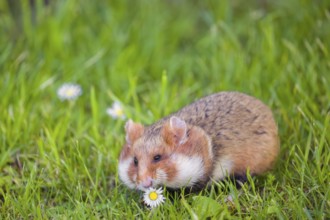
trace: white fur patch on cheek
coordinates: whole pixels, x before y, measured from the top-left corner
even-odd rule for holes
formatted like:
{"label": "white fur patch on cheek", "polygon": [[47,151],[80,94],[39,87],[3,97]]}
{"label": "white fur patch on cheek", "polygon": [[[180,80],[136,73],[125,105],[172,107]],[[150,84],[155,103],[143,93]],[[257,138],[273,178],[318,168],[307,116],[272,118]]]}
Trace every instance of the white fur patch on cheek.
{"label": "white fur patch on cheek", "polygon": [[203,178],[205,174],[205,171],[203,163],[202,158],[198,156],[193,156],[189,157],[182,154],[176,154],[172,159],[176,165],[177,173],[175,178],[170,182],[166,184],[168,186],[174,188],[178,188],[186,186],[192,186]]}
{"label": "white fur patch on cheek", "polygon": [[231,159],[224,157],[222,158],[220,158],[215,164],[214,169],[212,174],[212,178],[216,181],[224,179],[227,175],[231,173],[233,165],[233,161]]}
{"label": "white fur patch on cheek", "polygon": [[168,176],[164,170],[162,169],[157,169],[156,171],[156,175],[154,181],[154,187],[158,187],[157,186],[166,184],[166,183]]}
{"label": "white fur patch on cheek", "polygon": [[[119,175],[119,177],[124,184],[130,188],[133,189],[135,188],[135,185],[131,180],[128,175],[128,173],[129,167],[132,162],[133,159],[126,159],[128,160],[123,160],[119,161],[118,169]],[[134,174],[133,179],[135,178],[136,180],[136,174],[135,176]]]}

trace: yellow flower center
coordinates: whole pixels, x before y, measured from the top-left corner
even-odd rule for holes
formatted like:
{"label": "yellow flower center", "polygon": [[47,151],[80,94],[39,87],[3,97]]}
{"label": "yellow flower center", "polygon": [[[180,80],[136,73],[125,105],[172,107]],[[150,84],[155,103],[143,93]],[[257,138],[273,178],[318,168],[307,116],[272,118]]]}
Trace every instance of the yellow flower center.
{"label": "yellow flower center", "polygon": [[69,89],[66,91],[66,95],[69,96],[73,96],[74,94],[74,90],[73,89]]}
{"label": "yellow flower center", "polygon": [[153,201],[157,200],[158,196],[159,195],[155,192],[150,192],[149,197],[152,201]]}
{"label": "yellow flower center", "polygon": [[123,110],[121,109],[117,109],[115,110],[116,114],[116,115],[120,116],[123,115]]}

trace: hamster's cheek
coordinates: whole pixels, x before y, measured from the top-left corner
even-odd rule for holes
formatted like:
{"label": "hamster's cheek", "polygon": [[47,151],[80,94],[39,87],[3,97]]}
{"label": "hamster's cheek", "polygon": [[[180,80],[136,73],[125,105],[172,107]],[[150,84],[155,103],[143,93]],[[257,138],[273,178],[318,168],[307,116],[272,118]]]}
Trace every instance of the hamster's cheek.
{"label": "hamster's cheek", "polygon": [[121,160],[118,165],[118,171],[120,180],[127,186],[132,189],[136,188],[135,187],[134,180],[134,175],[136,180],[136,175],[134,171],[133,171],[131,167],[132,161],[131,159],[126,159],[128,160]]}
{"label": "hamster's cheek", "polygon": [[162,162],[158,164],[155,170],[154,182],[154,186],[168,186],[172,185],[171,183],[177,174],[176,166],[174,162],[171,160],[165,160],[167,161],[162,161]]}
{"label": "hamster's cheek", "polygon": [[205,173],[204,165],[202,157],[196,155],[194,156],[187,156],[183,154],[178,154],[175,156],[176,164],[176,169],[177,171],[172,180],[170,182],[172,183],[169,186],[174,188],[187,187],[193,186],[196,182],[197,183],[204,177]]}
{"label": "hamster's cheek", "polygon": [[162,184],[166,183],[166,182],[168,178],[167,173],[165,172],[166,171],[160,168],[159,167],[156,171],[155,182],[155,184],[159,185]]}
{"label": "hamster's cheek", "polygon": [[134,174],[132,177],[133,182],[136,182],[137,176],[137,174]]}

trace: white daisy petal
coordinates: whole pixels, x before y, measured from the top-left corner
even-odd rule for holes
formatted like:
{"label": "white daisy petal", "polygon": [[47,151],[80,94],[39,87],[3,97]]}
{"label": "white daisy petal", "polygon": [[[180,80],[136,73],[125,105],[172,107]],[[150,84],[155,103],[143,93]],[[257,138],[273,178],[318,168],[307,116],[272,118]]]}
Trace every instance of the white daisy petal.
{"label": "white daisy petal", "polygon": [[113,104],[113,108],[116,109],[121,109],[122,108],[121,104],[117,101],[116,100]]}
{"label": "white daisy petal", "polygon": [[154,208],[158,206],[165,201],[165,198],[162,194],[163,190],[160,188],[156,190],[156,189],[152,187],[148,189],[145,192],[143,197],[144,203],[152,208]]}
{"label": "white daisy petal", "polygon": [[67,100],[74,100],[78,98],[82,93],[82,89],[80,85],[72,83],[65,83],[60,87],[58,88],[57,93],[58,96],[62,101]]}
{"label": "white daisy petal", "polygon": [[111,107],[106,109],[106,113],[110,116],[115,119],[125,119],[124,109],[122,107],[121,103],[120,103],[116,101],[116,103],[115,101]]}

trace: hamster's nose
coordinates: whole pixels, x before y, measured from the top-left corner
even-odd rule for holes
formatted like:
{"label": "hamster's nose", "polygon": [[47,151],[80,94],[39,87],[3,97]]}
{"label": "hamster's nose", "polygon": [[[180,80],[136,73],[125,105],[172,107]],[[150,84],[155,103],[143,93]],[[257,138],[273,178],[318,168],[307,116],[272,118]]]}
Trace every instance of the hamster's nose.
{"label": "hamster's nose", "polygon": [[145,188],[147,188],[152,187],[153,183],[152,178],[148,177],[147,179],[142,182],[142,186]]}

